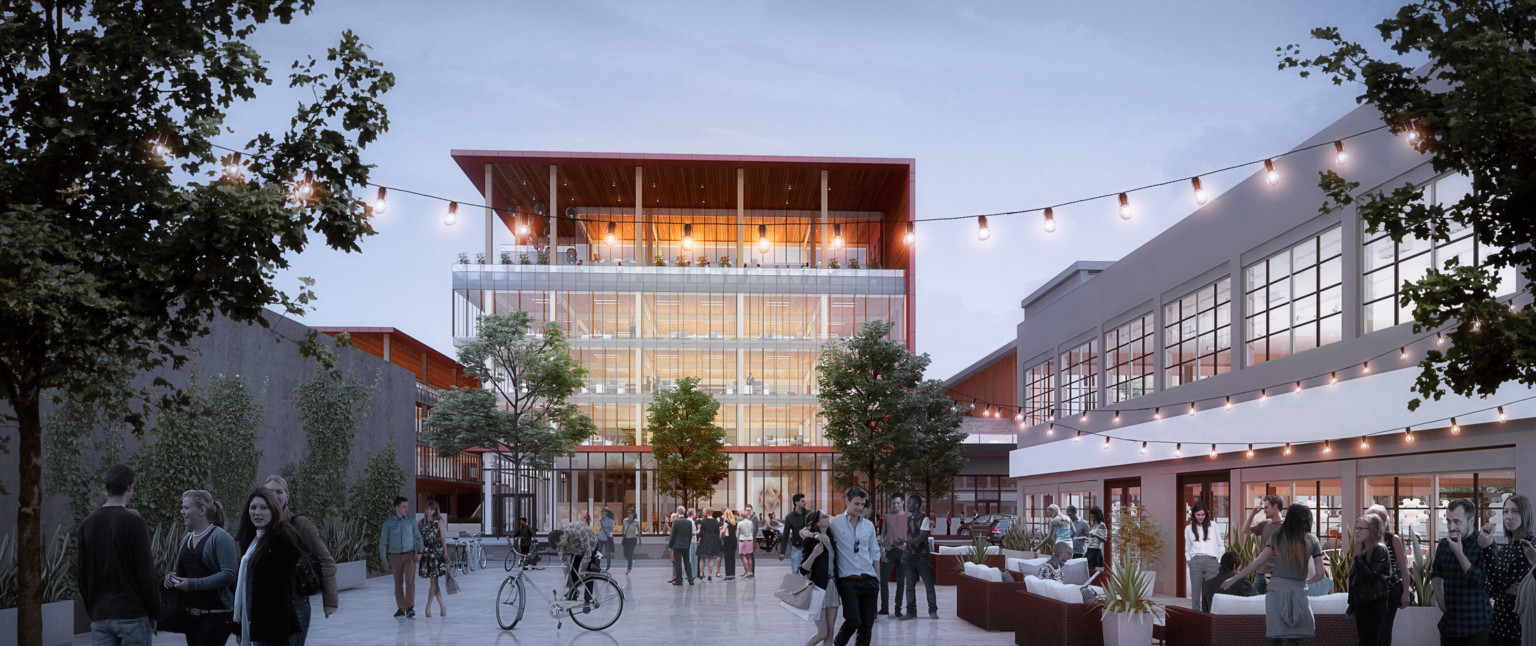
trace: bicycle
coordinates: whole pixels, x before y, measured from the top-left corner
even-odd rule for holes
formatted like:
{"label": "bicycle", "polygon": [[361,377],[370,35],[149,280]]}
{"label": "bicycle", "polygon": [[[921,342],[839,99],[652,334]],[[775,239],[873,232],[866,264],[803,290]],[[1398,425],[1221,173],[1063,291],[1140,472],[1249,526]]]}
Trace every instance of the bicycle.
{"label": "bicycle", "polygon": [[[554,597],[545,594],[537,587],[531,589],[550,603],[549,612],[557,621],[557,629],[563,626],[562,612],[566,614],[578,625],[590,631],[604,630],[618,620],[622,613],[625,598],[621,587],[606,573],[589,571],[581,574],[575,581],[571,581],[573,559],[567,566],[565,578],[567,582],[563,595],[557,590]],[[535,569],[540,559],[536,555],[519,563],[517,573],[506,578],[498,591],[495,608],[498,625],[504,630],[512,630],[522,619],[527,605],[528,571]],[[600,555],[595,552],[588,559],[601,559]]]}
{"label": "bicycle", "polygon": [[508,552],[504,560],[504,569],[509,572],[516,568],[521,564],[528,563],[528,569],[538,570],[542,570],[546,568],[539,557],[540,552],[538,546],[533,546],[533,554],[526,554],[519,550],[513,541],[509,539]]}

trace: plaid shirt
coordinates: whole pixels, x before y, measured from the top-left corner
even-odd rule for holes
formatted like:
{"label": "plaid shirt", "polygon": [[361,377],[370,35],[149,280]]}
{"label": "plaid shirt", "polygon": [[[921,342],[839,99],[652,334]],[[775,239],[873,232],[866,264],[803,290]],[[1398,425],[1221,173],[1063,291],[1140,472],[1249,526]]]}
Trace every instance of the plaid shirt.
{"label": "plaid shirt", "polygon": [[1432,568],[1431,577],[1441,579],[1446,611],[1438,625],[1440,634],[1449,637],[1467,637],[1486,632],[1490,626],[1490,604],[1484,585],[1484,551],[1474,539],[1462,541],[1463,552],[1471,565],[1470,569],[1464,572],[1456,556],[1449,547],[1446,538],[1440,541]]}

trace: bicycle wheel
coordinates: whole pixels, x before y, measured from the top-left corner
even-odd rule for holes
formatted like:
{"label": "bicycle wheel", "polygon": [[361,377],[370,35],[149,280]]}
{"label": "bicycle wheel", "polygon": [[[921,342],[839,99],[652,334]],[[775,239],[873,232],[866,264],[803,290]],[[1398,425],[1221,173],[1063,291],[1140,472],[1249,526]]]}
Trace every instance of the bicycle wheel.
{"label": "bicycle wheel", "polygon": [[504,581],[497,595],[495,612],[498,623],[503,630],[511,630],[522,618],[526,602],[523,583],[520,577],[509,576]]}
{"label": "bicycle wheel", "polygon": [[468,544],[465,549],[466,551],[466,567],[467,571],[474,571],[478,566],[476,553],[473,544]]}
{"label": "bicycle wheel", "polygon": [[476,550],[478,565],[479,569],[486,569],[488,566],[488,556],[483,546],[478,543],[476,545]]}
{"label": "bicycle wheel", "polygon": [[624,593],[615,581],[606,575],[588,574],[579,579],[576,585],[568,590],[567,599],[584,598],[585,602],[582,606],[574,607],[568,610],[569,615],[574,622],[585,629],[596,631],[605,629],[617,621],[622,613],[624,602]]}
{"label": "bicycle wheel", "polygon": [[520,562],[520,555],[516,548],[509,546],[507,554],[504,560],[504,568],[509,572],[513,570]]}

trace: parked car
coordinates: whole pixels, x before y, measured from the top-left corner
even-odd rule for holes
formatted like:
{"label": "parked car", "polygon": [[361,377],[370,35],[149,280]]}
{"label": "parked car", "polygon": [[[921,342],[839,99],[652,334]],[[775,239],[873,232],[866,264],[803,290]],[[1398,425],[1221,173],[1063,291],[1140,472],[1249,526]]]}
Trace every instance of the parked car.
{"label": "parked car", "polygon": [[[1008,530],[1015,518],[1014,516],[1005,514],[985,514],[977,517],[967,522],[958,530],[961,537],[969,538],[976,535],[986,535],[992,543],[1000,543],[1002,534]],[[1001,527],[1001,532],[994,531]]]}

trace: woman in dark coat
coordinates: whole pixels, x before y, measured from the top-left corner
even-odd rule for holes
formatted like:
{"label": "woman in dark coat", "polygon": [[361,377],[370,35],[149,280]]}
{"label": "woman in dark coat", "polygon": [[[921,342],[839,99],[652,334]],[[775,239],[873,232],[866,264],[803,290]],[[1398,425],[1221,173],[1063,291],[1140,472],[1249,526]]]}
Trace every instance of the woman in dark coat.
{"label": "woman in dark coat", "polygon": [[299,622],[294,607],[296,567],[301,557],[298,538],[284,509],[273,492],[260,487],[248,496],[237,532],[236,541],[243,555],[238,570],[234,614],[241,646],[286,645],[291,635],[299,632]]}

